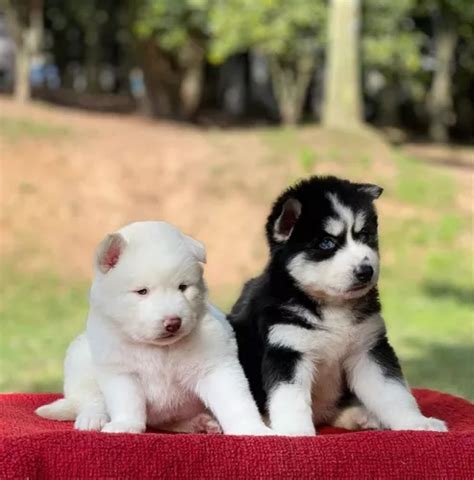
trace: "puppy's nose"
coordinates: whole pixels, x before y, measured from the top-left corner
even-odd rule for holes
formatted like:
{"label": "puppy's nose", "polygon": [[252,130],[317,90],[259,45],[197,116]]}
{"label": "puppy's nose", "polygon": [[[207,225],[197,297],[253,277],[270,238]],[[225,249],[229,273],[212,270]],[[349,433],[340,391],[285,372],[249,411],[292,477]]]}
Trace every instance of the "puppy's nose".
{"label": "puppy's nose", "polygon": [[180,317],[175,316],[173,317],[166,317],[164,321],[164,326],[166,331],[171,333],[175,333],[176,332],[180,329],[182,321]]}
{"label": "puppy's nose", "polygon": [[354,270],[354,274],[357,279],[360,283],[368,283],[372,279],[374,272],[374,270],[372,266],[365,264],[359,266]]}

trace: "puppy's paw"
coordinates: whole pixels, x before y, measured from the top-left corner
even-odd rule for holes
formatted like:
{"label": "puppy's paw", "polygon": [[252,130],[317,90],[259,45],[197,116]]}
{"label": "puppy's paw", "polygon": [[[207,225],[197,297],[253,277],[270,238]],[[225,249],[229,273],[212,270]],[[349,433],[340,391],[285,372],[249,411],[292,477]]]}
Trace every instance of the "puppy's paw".
{"label": "puppy's paw", "polygon": [[222,429],[220,425],[216,419],[211,415],[206,413],[202,413],[191,419],[190,424],[191,432],[194,433],[219,434],[222,433]]}
{"label": "puppy's paw", "polygon": [[224,431],[225,434],[232,435],[258,436],[264,436],[277,435],[277,432],[273,429],[267,427],[263,421],[253,421],[251,422],[240,422],[232,427]]}
{"label": "puppy's paw", "polygon": [[312,422],[300,422],[299,424],[295,422],[290,423],[284,422],[286,423],[274,424],[271,425],[272,429],[275,431],[277,435],[288,436],[314,436],[317,434],[315,426]]}
{"label": "puppy's paw", "polygon": [[268,427],[263,424],[261,425],[257,425],[244,429],[244,430],[240,435],[262,436],[278,435],[275,431]]}
{"label": "puppy's paw", "polygon": [[78,430],[89,431],[101,431],[106,424],[109,420],[107,414],[102,412],[81,412],[77,417],[74,424],[74,428]]}
{"label": "puppy's paw", "polygon": [[381,424],[373,415],[369,413],[365,407],[358,405],[354,406],[348,407],[341,411],[332,423],[333,426],[349,430],[370,429],[380,429],[382,428]]}
{"label": "puppy's paw", "polygon": [[396,428],[392,428],[395,430],[420,430],[429,431],[448,432],[448,429],[445,422],[441,420],[437,419],[433,417],[425,417],[421,415],[412,420],[407,422],[403,422],[401,425],[397,425]]}
{"label": "puppy's paw", "polygon": [[294,428],[276,429],[277,434],[283,436],[315,436],[317,433],[315,428],[313,427],[314,428],[307,427],[309,428],[299,428],[301,429]]}
{"label": "puppy's paw", "polygon": [[144,424],[134,422],[124,421],[113,421],[108,423],[103,427],[101,431],[107,433],[143,433],[146,428]]}

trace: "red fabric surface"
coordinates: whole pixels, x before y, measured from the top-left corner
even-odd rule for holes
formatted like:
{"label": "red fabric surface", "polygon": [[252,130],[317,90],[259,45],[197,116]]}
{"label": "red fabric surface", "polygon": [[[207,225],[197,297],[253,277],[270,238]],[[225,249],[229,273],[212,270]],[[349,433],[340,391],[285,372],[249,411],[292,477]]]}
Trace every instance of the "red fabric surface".
{"label": "red fabric surface", "polygon": [[59,395],[41,394],[0,394],[0,479],[34,479],[121,478],[140,479],[156,478],[191,479],[210,478],[214,480],[226,479],[299,479],[333,478],[339,480],[351,478],[392,479],[474,479],[474,405],[462,399],[430,390],[414,390],[424,414],[446,420],[450,429],[450,433],[373,431],[349,432],[323,427],[317,437],[241,437],[218,435],[192,435],[149,433],[139,435],[94,433],[73,431],[71,422],[54,422],[37,417],[33,412],[36,407],[56,399]]}

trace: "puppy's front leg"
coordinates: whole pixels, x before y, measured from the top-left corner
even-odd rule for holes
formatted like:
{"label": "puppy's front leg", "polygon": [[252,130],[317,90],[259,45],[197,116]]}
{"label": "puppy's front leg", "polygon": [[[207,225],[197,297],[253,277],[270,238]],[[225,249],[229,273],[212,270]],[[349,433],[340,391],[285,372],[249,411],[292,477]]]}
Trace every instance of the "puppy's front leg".
{"label": "puppy's front leg", "polygon": [[405,381],[397,358],[385,335],[382,335],[370,351],[360,353],[349,359],[346,364],[346,370],[351,388],[368,410],[375,414],[385,427],[394,430],[418,430],[447,431],[445,423],[440,420],[423,416],[419,409],[415,399],[408,388]]}
{"label": "puppy's front leg", "polygon": [[237,359],[230,359],[225,363],[220,365],[200,379],[197,385],[197,393],[204,403],[214,414],[221,426],[224,434],[247,435],[270,435],[274,432],[265,426],[250,391],[248,382],[240,364]]}
{"label": "puppy's front leg", "polygon": [[279,434],[293,436],[311,436],[316,434],[312,412],[311,388],[314,370],[313,362],[306,358],[301,354],[288,348],[272,346],[265,353],[262,366],[264,382],[264,386],[268,396],[267,404],[271,427]]}
{"label": "puppy's front leg", "polygon": [[111,420],[103,427],[102,432],[115,433],[141,433],[145,431],[146,427],[146,404],[144,394],[136,378],[132,374],[124,373],[119,374],[108,371],[100,371],[98,374],[98,381],[106,402],[108,412]]}

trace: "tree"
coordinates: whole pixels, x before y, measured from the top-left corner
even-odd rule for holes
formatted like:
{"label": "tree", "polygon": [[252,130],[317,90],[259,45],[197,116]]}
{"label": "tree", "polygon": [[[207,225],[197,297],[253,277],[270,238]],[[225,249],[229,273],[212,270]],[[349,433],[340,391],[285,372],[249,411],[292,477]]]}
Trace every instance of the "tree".
{"label": "tree", "polygon": [[287,124],[294,124],[301,118],[308,87],[325,39],[325,21],[326,9],[324,0],[293,0],[289,2],[285,0],[227,0],[216,3],[210,14],[210,29],[212,36],[210,47],[210,60],[215,63],[220,63],[233,54],[252,49],[266,56],[270,69],[273,89],[282,121]]}
{"label": "tree", "polygon": [[435,68],[433,74],[430,91],[428,97],[428,111],[430,119],[429,133],[432,140],[446,143],[449,139],[449,129],[456,121],[453,105],[453,88],[452,81],[454,70],[456,49],[461,35],[465,35],[472,42],[472,25],[474,21],[474,3],[470,0],[425,0],[422,4],[427,10],[432,20],[434,43]]}
{"label": "tree", "polygon": [[360,12],[360,0],[331,0],[329,18],[329,34],[327,50],[327,57],[323,114],[323,122],[325,126],[333,128],[351,128],[360,124],[362,120],[362,97],[360,81],[359,44]]}
{"label": "tree", "polygon": [[366,79],[378,75],[379,80],[377,100],[378,106],[377,122],[384,125],[398,125],[402,89],[408,91],[412,97],[422,101],[422,93],[426,87],[423,83],[421,72],[421,48],[426,39],[424,33],[415,29],[415,24],[411,17],[417,0],[366,0],[364,4],[362,36],[362,61]]}
{"label": "tree", "polygon": [[30,99],[31,95],[30,74],[31,62],[34,56],[39,54],[42,45],[43,35],[43,5],[42,0],[4,0],[3,2],[6,15],[6,22],[16,46],[15,55],[15,86],[14,91],[15,97],[19,102],[24,102]]}
{"label": "tree", "polygon": [[208,37],[208,13],[211,0],[143,0],[138,12],[135,29],[143,47],[143,67],[146,86],[152,112],[159,115],[172,116],[176,115],[190,119],[196,112],[201,101],[203,76]]}
{"label": "tree", "polygon": [[87,90],[92,93],[99,91],[99,72],[101,56],[101,50],[100,31],[101,27],[108,19],[108,12],[100,6],[98,0],[82,0],[80,1],[70,1],[66,2],[66,7],[71,15],[79,25],[83,34],[84,52],[84,65],[86,73],[87,83]]}

